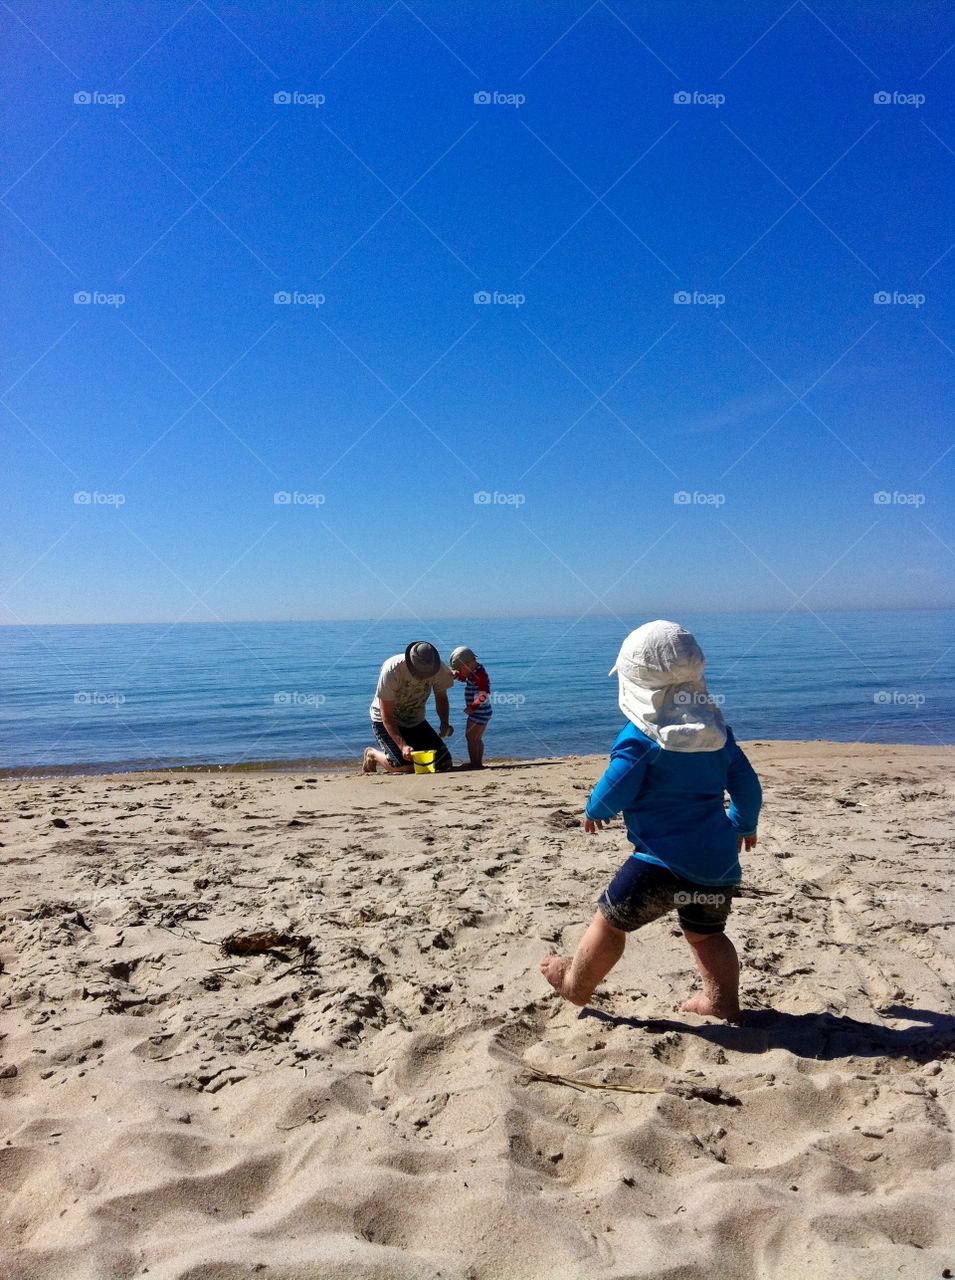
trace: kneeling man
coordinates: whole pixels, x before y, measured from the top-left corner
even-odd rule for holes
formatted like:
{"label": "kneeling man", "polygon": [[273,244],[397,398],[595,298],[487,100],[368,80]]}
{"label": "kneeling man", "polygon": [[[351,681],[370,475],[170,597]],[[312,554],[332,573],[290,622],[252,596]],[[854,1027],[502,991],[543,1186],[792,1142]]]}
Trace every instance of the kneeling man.
{"label": "kneeling man", "polygon": [[[452,757],[442,738],[450,736],[448,689],[454,684],[454,675],[442,661],[436,648],[428,642],[411,642],[403,654],[393,655],[382,664],[375,696],[370,708],[372,728],[380,749],[368,748],[364,751],[363,772],[375,772],[379,765],[387,772],[411,772],[411,751],[435,750],[435,771],[444,772],[453,768]],[[424,710],[433,689],[436,711],[440,721],[440,735],[427,721]]]}

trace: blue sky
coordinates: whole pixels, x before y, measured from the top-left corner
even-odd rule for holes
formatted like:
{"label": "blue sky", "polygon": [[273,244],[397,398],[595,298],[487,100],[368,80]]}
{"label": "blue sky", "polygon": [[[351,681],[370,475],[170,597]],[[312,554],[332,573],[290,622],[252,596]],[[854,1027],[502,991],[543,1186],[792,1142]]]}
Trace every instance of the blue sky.
{"label": "blue sky", "polygon": [[955,14],[942,3],[829,3],[438,3],[63,3],[17,0],[2,9],[7,89],[4,174],[3,529],[0,621],[16,623],[575,613],[606,608],[642,617],[699,610],[951,606],[955,593],[952,508],[955,330],[952,326]]}

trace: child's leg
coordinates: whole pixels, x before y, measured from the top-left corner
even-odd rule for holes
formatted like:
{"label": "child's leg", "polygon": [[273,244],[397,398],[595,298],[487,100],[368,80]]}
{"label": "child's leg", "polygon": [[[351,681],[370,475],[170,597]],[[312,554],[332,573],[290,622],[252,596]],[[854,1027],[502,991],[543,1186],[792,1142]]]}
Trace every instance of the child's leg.
{"label": "child's leg", "polygon": [[541,972],[560,995],[575,1005],[582,1006],[588,1002],[596,988],[622,956],[625,947],[626,933],[609,924],[601,912],[597,910],[573,957],[552,955],[545,957],[540,964]]}
{"label": "child's leg", "polygon": [[740,965],[735,947],[725,933],[698,934],[684,930],[684,936],[693,951],[696,964],[703,980],[703,993],[684,1002],[681,1006],[682,1010],[732,1021],[740,1019],[740,1011],[738,995]]}
{"label": "child's leg", "polygon": [[483,736],[487,726],[487,722],[479,722],[469,719],[467,723],[466,738],[471,766],[478,769],[483,766],[484,747]]}

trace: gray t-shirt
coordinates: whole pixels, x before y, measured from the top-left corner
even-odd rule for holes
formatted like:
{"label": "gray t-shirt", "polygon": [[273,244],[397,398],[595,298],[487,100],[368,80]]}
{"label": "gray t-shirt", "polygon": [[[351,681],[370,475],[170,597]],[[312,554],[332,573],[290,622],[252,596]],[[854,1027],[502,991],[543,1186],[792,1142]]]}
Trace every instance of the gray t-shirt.
{"label": "gray t-shirt", "polygon": [[382,718],[380,702],[382,698],[395,704],[395,719],[398,725],[410,728],[422,723],[425,719],[425,708],[432,689],[442,693],[452,686],[455,678],[449,667],[443,663],[434,677],[426,679],[416,679],[408,670],[403,653],[387,659],[381,668],[375,695],[370,707],[371,719],[380,723]]}

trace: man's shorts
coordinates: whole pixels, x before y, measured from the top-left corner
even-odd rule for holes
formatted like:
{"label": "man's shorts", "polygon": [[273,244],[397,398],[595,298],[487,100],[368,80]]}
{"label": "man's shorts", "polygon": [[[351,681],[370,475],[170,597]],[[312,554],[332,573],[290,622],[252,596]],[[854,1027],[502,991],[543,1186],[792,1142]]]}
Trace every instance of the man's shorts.
{"label": "man's shorts", "polygon": [[708,885],[688,880],[646,860],[630,856],[597,902],[604,919],[615,928],[628,932],[636,930],[676,909],[681,929],[698,934],[714,934],[723,932],[736,885]]}
{"label": "man's shorts", "polygon": [[[400,726],[403,738],[414,751],[435,750],[435,772],[449,772],[453,767],[453,760],[449,750],[440,736],[426,720],[413,727]],[[387,732],[382,722],[371,720],[372,728],[379,745],[393,766],[397,768],[407,767],[409,762],[404,759],[397,745]]]}

